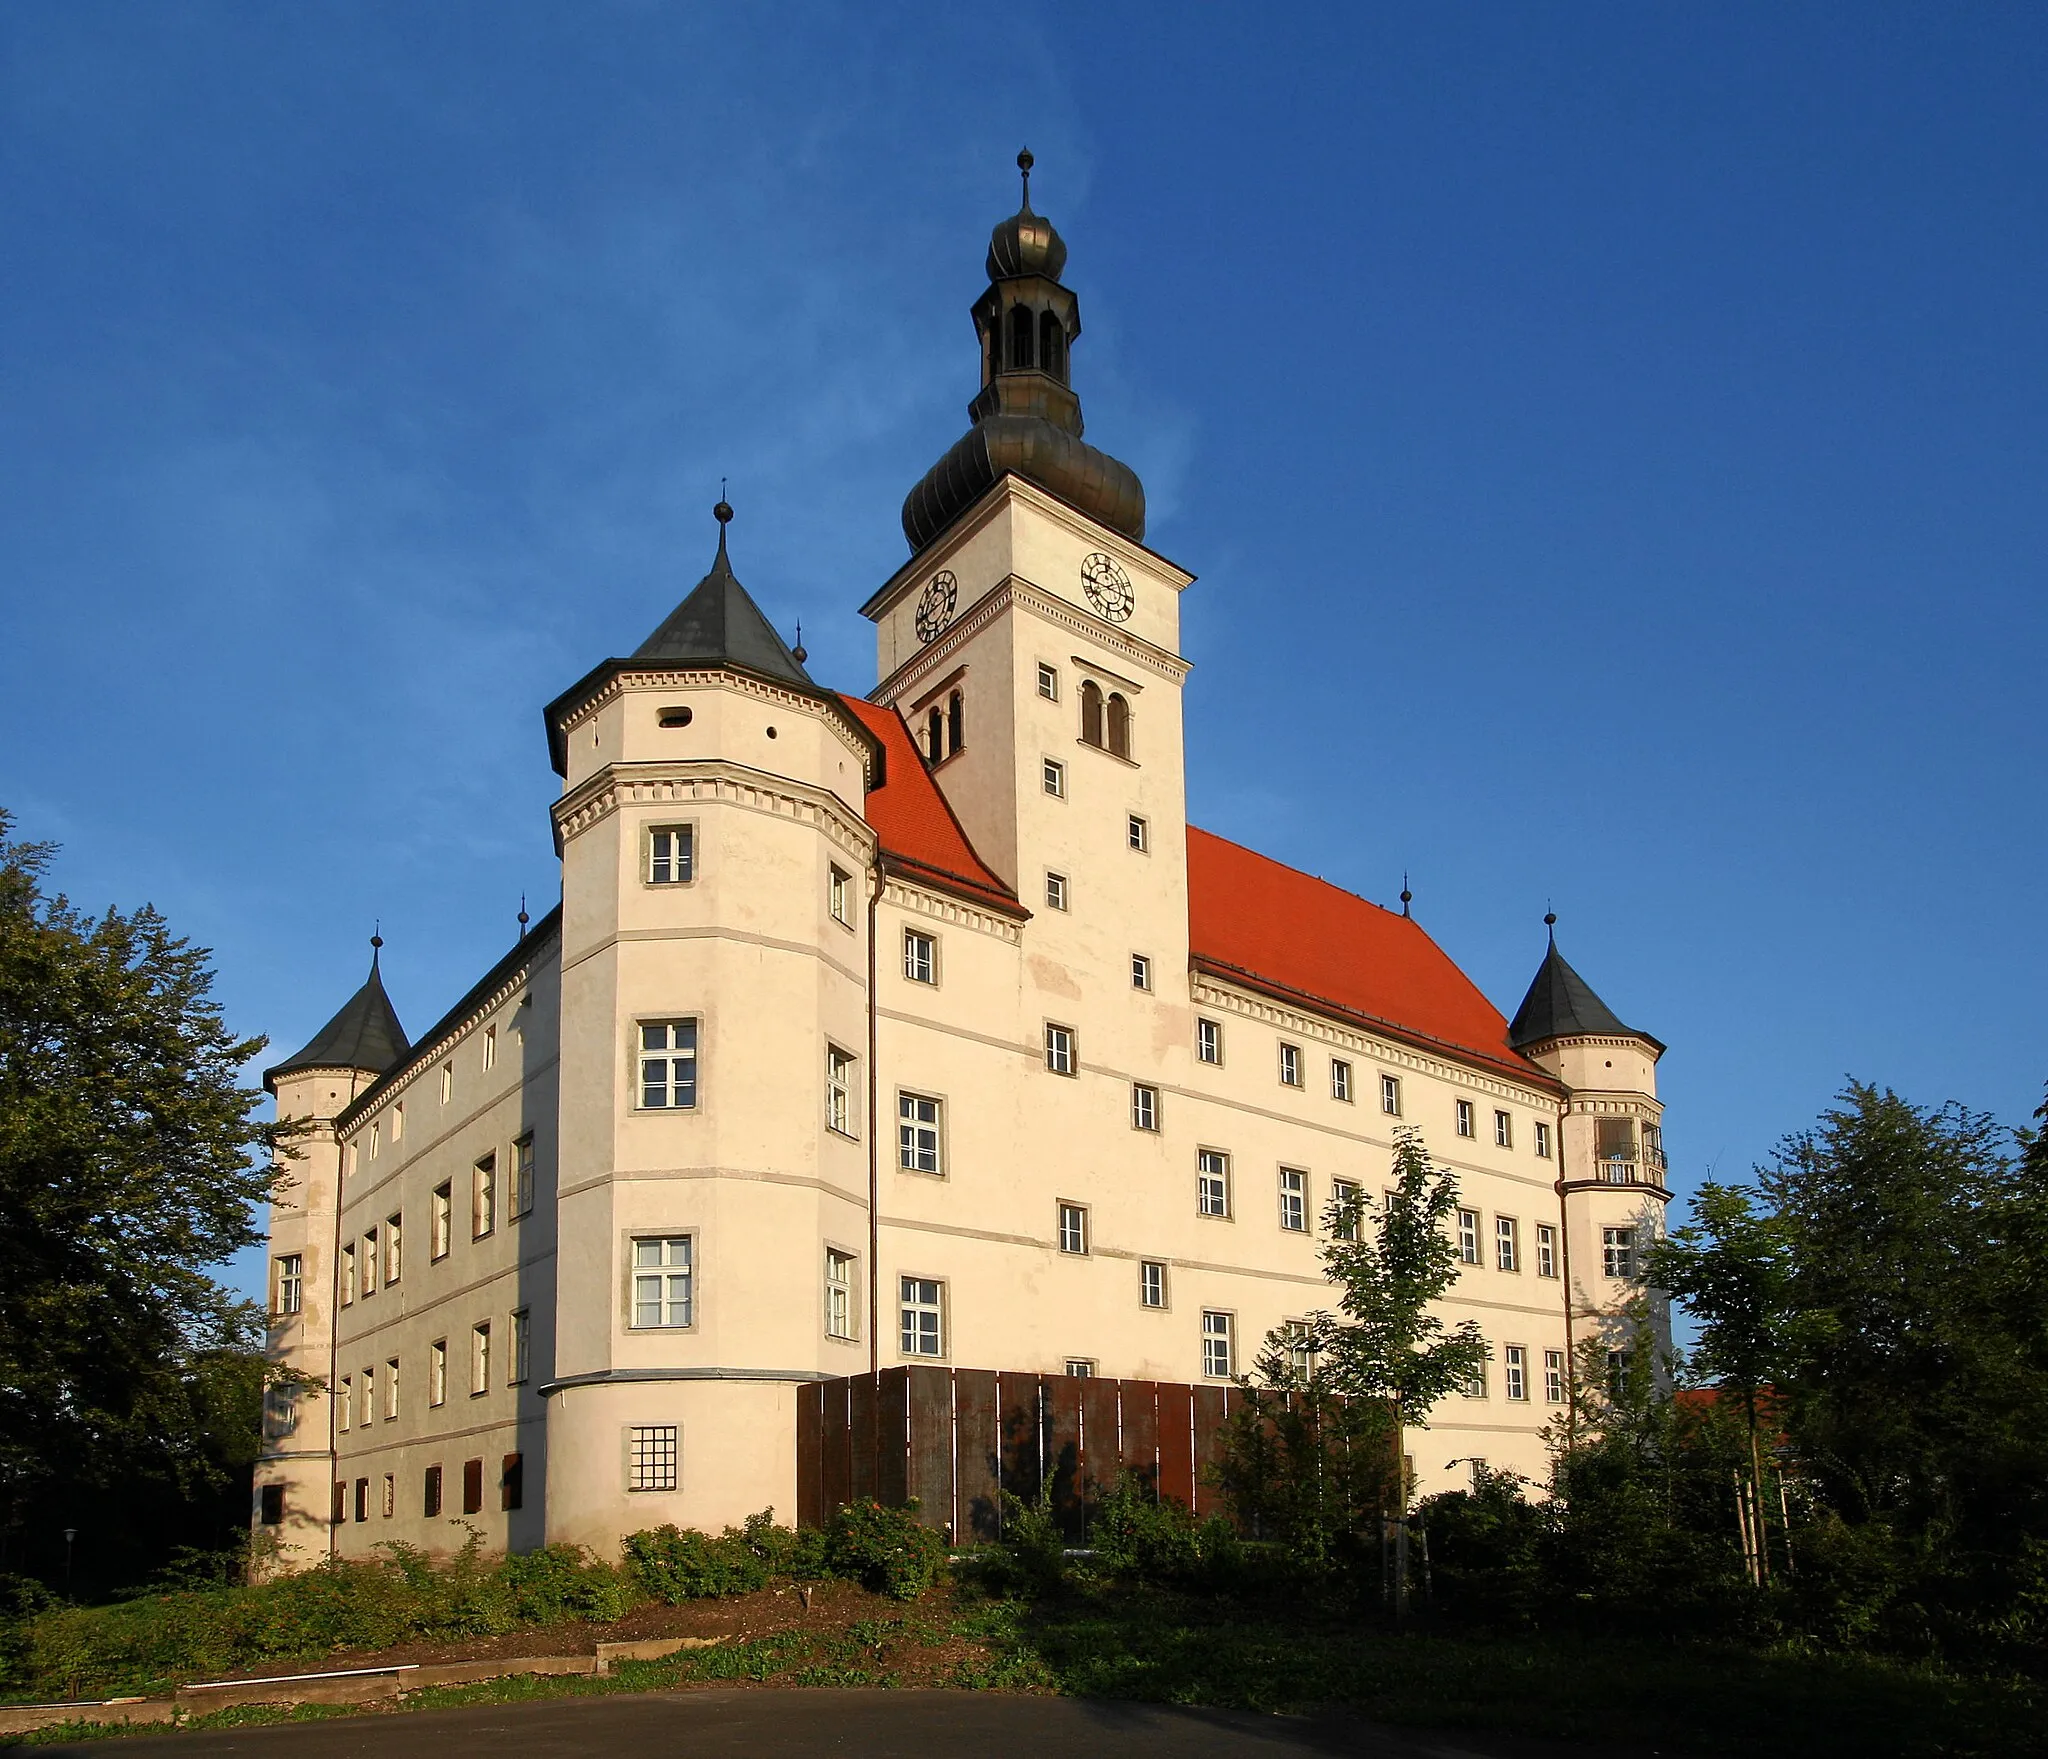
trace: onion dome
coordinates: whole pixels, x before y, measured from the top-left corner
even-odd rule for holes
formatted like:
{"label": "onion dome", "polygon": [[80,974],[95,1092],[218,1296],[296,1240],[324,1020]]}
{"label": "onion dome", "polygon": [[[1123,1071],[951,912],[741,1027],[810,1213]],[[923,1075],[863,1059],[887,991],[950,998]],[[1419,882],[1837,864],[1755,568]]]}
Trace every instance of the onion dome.
{"label": "onion dome", "polygon": [[1031,210],[1028,182],[1033,159],[1027,150],[1017,157],[1025,188],[1020,210],[993,231],[986,264],[990,285],[971,310],[982,352],[982,388],[967,410],[973,425],[924,476],[903,503],[903,529],[913,552],[921,551],[1007,474],[1022,477],[1110,529],[1141,542],[1146,528],[1143,484],[1131,468],[1084,441],[1080,402],[1070,383],[1071,350],[1081,331],[1077,299],[1058,279],[1066,264],[1067,248],[1050,221]]}

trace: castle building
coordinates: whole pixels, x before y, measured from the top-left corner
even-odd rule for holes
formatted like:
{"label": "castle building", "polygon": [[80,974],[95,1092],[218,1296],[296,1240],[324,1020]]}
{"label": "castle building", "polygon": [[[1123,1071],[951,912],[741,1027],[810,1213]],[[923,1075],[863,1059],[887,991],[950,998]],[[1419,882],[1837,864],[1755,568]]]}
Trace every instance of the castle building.
{"label": "castle building", "polygon": [[1029,205],[995,228],[974,318],[982,374],[968,429],[904,502],[909,560],[868,598],[880,680],[864,698],[818,685],[733,573],[723,504],[711,571],[636,650],[597,664],[546,707],[562,901],[417,1040],[402,1031],[378,971],[304,1050],[266,1072],[280,1115],[304,1126],[270,1211],[272,1354],[295,1375],[271,1393],[251,1519],[278,1534],[285,1567],[394,1540],[445,1545],[457,1517],[502,1546],[573,1540],[611,1556],[622,1534],[666,1522],[715,1528],[768,1505],[793,1514],[797,1394],[806,1384],[920,1363],[1222,1386],[1249,1369],[1269,1337],[1333,1300],[1317,1251],[1346,1198],[1378,1199],[1403,1127],[1459,1175],[1461,1272],[1446,1317],[1477,1320],[1493,1348],[1486,1375],[1408,1440],[1421,1490],[1447,1487],[1473,1457],[1540,1479],[1576,1347],[1611,1323],[1666,1200],[1654,1038],[1623,1025],[1551,946],[1511,1023],[1411,919],[1186,822],[1179,603],[1194,577],[1147,546],[1138,476],[1086,442],[1070,369],[1082,327],[1059,233]]}

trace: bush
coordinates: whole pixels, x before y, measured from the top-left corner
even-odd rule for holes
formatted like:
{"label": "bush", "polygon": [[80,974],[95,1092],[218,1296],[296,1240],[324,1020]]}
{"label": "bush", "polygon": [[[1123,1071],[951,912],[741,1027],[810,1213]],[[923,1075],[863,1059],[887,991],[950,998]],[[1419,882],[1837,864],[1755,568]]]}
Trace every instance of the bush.
{"label": "bush", "polygon": [[1103,1496],[1091,1514],[1089,1529],[1096,1570],[1112,1580],[1140,1585],[1180,1587],[1197,1585],[1207,1578],[1209,1557],[1221,1554],[1223,1533],[1229,1533],[1231,1554],[1235,1555],[1235,1537],[1226,1524],[1203,1523],[1175,1499],[1156,1497],[1144,1483],[1125,1475]]}
{"label": "bush", "polygon": [[740,1595],[766,1586],[772,1573],[769,1565],[738,1530],[728,1529],[717,1537],[668,1524],[653,1530],[633,1533],[623,1543],[628,1568],[639,1585],[652,1597],[674,1605],[693,1599]]}
{"label": "bush", "polygon": [[916,1520],[917,1500],[913,1499],[901,1508],[891,1509],[871,1500],[844,1505],[836,1512],[828,1529],[826,1555],[833,1574],[858,1581],[871,1590],[902,1600],[915,1599],[942,1579],[948,1555],[941,1535]]}

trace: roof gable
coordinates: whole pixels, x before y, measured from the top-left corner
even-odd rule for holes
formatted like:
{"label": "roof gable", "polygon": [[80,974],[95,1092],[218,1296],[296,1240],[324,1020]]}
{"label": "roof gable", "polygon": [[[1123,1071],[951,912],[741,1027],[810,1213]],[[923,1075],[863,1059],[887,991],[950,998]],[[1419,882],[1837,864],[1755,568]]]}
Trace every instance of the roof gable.
{"label": "roof gable", "polygon": [[1191,957],[1198,967],[1401,1037],[1549,1087],[1553,1079],[1516,1053],[1502,1015],[1417,922],[1208,832],[1188,827],[1188,871]]}

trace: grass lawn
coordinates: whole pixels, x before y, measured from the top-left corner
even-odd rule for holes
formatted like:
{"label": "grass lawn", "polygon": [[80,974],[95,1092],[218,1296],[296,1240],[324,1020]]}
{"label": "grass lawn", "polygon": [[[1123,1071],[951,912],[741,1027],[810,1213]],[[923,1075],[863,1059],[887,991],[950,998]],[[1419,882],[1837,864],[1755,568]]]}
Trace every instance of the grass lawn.
{"label": "grass lawn", "polygon": [[[1342,1704],[1389,1723],[1583,1739],[1679,1751],[1792,1754],[1798,1759],[1922,1759],[2048,1753],[2048,1696],[2038,1683],[1979,1681],[1873,1661],[1620,1641],[1452,1637],[1421,1631],[1399,1635],[1369,1622],[1305,1612],[1251,1609],[1151,1593],[1078,1596],[1034,1607],[942,1592],[908,1608],[883,1600],[813,1624],[789,1615],[768,1631],[744,1617],[724,1644],[651,1663],[620,1664],[610,1677],[528,1677],[415,1693],[398,1706],[227,1709],[192,1726],[224,1727],[349,1715],[388,1715],[428,1707],[712,1685],[949,1687],[1043,1692],[1273,1711]],[[23,1738],[28,1745],[80,1738],[77,1725]],[[722,1603],[743,1615],[747,1600]]]}

